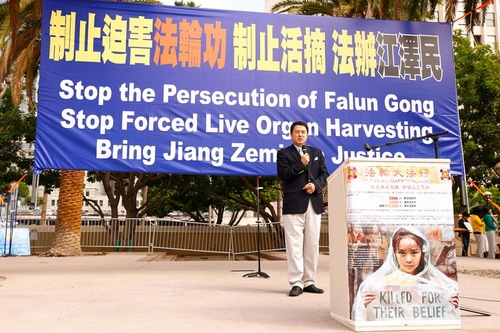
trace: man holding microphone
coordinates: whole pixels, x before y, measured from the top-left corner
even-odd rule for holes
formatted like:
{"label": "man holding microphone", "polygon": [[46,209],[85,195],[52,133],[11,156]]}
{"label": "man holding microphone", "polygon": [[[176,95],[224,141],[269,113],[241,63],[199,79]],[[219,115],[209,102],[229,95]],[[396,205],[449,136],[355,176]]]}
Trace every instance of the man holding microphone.
{"label": "man holding microphone", "polygon": [[288,280],[292,287],[288,296],[298,296],[304,292],[321,294],[325,291],[315,286],[314,281],[319,259],[319,243],[321,223],[321,215],[324,211],[323,196],[322,190],[326,186],[329,173],[325,163],[324,153],[320,149],[305,145],[308,135],[308,127],[306,123],[300,121],[292,123],[290,133],[293,144],[278,151],[277,158],[277,173],[283,184],[283,222],[285,233],[287,260]]}

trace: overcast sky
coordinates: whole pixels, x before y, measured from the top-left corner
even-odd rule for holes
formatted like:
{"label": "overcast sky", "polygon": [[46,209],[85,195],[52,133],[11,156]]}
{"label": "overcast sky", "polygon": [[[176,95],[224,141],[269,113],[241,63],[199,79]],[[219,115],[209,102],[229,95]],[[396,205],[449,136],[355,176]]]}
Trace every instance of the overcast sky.
{"label": "overcast sky", "polygon": [[[233,10],[247,11],[260,12],[264,12],[265,8],[265,0],[202,0],[192,0],[196,5],[200,5],[200,8],[205,8]],[[168,5],[174,5],[175,0],[161,0],[162,3]],[[184,2],[188,2],[190,0],[184,0]]]}

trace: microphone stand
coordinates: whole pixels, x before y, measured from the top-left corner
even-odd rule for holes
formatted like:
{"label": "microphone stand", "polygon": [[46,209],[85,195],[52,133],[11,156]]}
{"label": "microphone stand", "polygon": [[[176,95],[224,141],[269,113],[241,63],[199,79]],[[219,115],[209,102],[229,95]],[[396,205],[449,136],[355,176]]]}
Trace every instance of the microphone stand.
{"label": "microphone stand", "polygon": [[261,247],[260,226],[260,194],[259,190],[263,188],[259,186],[259,181],[260,177],[258,175],[256,178],[257,188],[256,186],[257,192],[257,222],[256,220],[257,226],[257,244],[258,270],[255,272],[245,274],[243,277],[257,277],[259,276],[265,278],[269,278],[270,276],[266,273],[261,271]]}
{"label": "microphone stand", "polygon": [[445,131],[441,132],[435,133],[430,133],[426,135],[418,137],[415,137],[398,141],[394,142],[387,142],[387,143],[375,146],[371,146],[367,143],[363,144],[366,151],[368,151],[379,148],[380,147],[393,145],[421,139],[430,138],[434,141],[434,146],[435,158],[438,158],[438,142],[439,136],[450,133],[448,132],[450,131]]}

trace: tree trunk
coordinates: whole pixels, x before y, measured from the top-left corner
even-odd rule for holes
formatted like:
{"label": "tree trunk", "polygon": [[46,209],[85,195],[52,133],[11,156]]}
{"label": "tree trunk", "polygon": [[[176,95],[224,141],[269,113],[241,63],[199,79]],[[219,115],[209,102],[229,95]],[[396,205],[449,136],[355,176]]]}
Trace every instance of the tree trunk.
{"label": "tree trunk", "polygon": [[394,3],[394,7],[393,12],[394,10],[393,19],[396,20],[401,20],[401,17],[403,5],[403,1],[401,0],[395,0]]}
{"label": "tree trunk", "polygon": [[47,253],[48,256],[78,256],[82,254],[80,239],[81,233],[81,215],[83,196],[85,173],[84,171],[71,171],[61,171],[61,181],[57,217],[55,231],[55,238],[52,247]]}
{"label": "tree trunk", "polygon": [[365,16],[366,19],[372,19],[373,17],[373,8],[372,10],[373,5],[372,1],[367,1],[367,8]]}
{"label": "tree trunk", "polygon": [[118,218],[118,205],[120,201],[121,195],[121,191],[114,191],[112,181],[116,187],[116,180],[112,180],[109,172],[100,172],[102,180],[101,181],[105,191],[108,198],[111,211],[111,218]]}
{"label": "tree trunk", "polygon": [[46,225],[46,214],[47,206],[48,194],[44,192],[43,197],[41,212],[40,226],[41,225]]}

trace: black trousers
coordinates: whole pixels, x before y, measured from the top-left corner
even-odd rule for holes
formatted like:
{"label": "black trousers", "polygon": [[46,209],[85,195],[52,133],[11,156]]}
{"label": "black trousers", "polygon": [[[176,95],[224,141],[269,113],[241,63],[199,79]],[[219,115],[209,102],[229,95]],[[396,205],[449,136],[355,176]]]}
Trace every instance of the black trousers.
{"label": "black trousers", "polygon": [[462,256],[468,256],[468,250],[470,242],[470,234],[468,233],[463,233],[461,234],[462,246],[463,244],[462,252]]}

